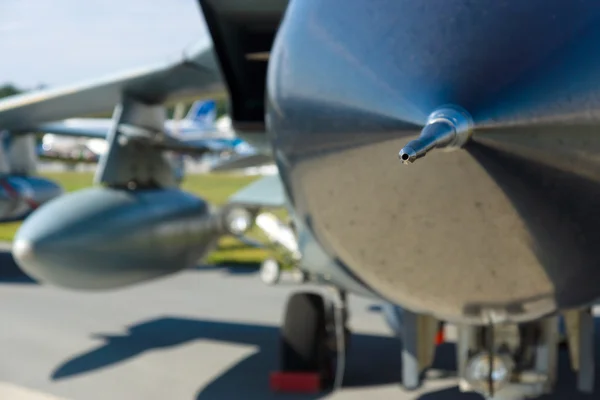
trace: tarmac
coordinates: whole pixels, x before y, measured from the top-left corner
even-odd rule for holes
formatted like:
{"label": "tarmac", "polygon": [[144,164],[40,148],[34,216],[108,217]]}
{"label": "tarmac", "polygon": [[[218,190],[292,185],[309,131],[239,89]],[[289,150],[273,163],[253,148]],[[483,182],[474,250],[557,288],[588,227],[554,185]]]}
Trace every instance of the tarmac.
{"label": "tarmac", "polygon": [[[277,368],[280,323],[287,296],[297,290],[320,290],[310,286],[301,287],[285,282],[281,286],[268,287],[261,283],[254,268],[201,267],[166,278],[114,291],[90,293],[68,291],[37,284],[20,273],[7,251],[0,255],[0,314],[2,321],[0,336],[0,400],[143,400],[326,399],[376,399],[421,400],[482,399],[478,394],[459,394],[454,377],[453,344],[449,343],[439,347],[434,368],[438,376],[427,381],[422,389],[412,392],[403,391],[399,383],[401,372],[401,342],[392,336],[381,315],[378,302],[350,296],[350,326],[353,332],[352,345],[349,351],[343,388],[339,392],[313,395],[273,394],[268,387],[269,373]],[[561,383],[557,394],[543,399],[586,399],[599,397],[579,395],[571,389],[574,377],[569,371],[566,355],[562,354]]]}

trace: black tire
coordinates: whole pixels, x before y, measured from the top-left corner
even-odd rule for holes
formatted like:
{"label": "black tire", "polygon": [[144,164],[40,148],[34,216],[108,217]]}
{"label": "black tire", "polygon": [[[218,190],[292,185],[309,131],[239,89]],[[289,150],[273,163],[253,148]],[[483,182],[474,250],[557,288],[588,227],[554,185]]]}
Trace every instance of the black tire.
{"label": "black tire", "polygon": [[331,356],[327,344],[326,316],[324,299],[320,294],[302,292],[294,294],[290,297],[286,306],[284,321],[281,331],[281,339],[280,358],[281,370],[285,372],[319,372],[325,380],[329,380],[332,372],[331,365]]}

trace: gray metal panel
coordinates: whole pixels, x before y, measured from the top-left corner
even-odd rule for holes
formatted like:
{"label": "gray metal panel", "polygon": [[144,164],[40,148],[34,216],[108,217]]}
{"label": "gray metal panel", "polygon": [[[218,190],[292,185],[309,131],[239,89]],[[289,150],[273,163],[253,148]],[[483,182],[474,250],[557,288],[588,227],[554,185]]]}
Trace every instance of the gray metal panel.
{"label": "gray metal panel", "polygon": [[286,203],[286,200],[282,184],[279,175],[275,175],[271,176],[266,176],[248,185],[230,197],[228,203],[233,204],[237,204],[247,206],[274,207],[284,207]]}
{"label": "gray metal panel", "polygon": [[[489,313],[517,322],[531,320],[558,310],[586,305],[599,297],[600,190],[600,52],[600,3],[591,1],[535,0],[497,0],[381,1],[375,8],[371,1],[300,0],[290,2],[271,52],[268,74],[268,124],[278,166],[298,218],[312,221],[313,233],[330,256],[340,258],[349,269],[385,298],[412,310],[425,310],[445,319],[484,324]],[[465,108],[473,121],[472,138],[464,149],[449,152],[433,151],[410,167],[401,164],[397,152],[418,135],[429,116],[450,104]]]}
{"label": "gray metal panel", "polygon": [[[114,186],[128,186],[133,183],[137,186],[145,186],[174,187],[178,185],[172,166],[165,153],[160,149],[147,143],[156,141],[161,142],[165,136],[163,132],[166,113],[165,109],[162,105],[148,106],[130,99],[126,99],[122,103],[118,104],[113,115],[113,125],[110,130],[107,138],[108,150],[101,158],[93,182]],[[140,140],[136,141],[129,139],[127,135],[122,132],[126,126],[143,127],[139,132]]]}
{"label": "gray metal panel", "polygon": [[305,223],[292,213],[298,233],[298,246],[302,255],[300,262],[302,270],[316,275],[321,279],[341,289],[357,295],[380,300],[385,300],[380,296],[368,287],[355,275],[336,260],[326,253],[318,241],[310,231],[309,227]]}

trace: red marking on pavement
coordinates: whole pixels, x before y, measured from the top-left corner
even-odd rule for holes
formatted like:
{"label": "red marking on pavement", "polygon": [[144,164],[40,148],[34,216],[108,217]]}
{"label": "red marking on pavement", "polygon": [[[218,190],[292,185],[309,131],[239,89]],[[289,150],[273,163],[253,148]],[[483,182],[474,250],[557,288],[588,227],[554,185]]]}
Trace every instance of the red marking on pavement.
{"label": "red marking on pavement", "polygon": [[445,342],[445,325],[444,323],[440,323],[437,334],[436,335],[435,341],[436,345],[440,345]]}
{"label": "red marking on pavement", "polygon": [[282,372],[272,372],[270,375],[270,387],[272,391],[279,392],[306,393],[318,393],[321,389],[321,376],[317,373]]}

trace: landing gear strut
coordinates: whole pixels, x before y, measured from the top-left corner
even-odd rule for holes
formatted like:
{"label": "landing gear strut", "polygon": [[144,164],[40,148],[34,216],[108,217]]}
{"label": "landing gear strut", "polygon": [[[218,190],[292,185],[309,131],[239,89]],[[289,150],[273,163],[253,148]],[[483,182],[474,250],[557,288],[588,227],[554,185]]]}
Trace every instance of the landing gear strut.
{"label": "landing gear strut", "polygon": [[260,272],[260,278],[262,282],[268,285],[274,285],[278,283],[280,279],[281,275],[281,267],[279,263],[276,259],[272,258],[267,258],[261,263]]}
{"label": "landing gear strut", "polygon": [[[265,284],[271,286],[275,285],[281,282],[282,274],[283,272],[281,262],[277,258],[269,257],[262,262],[260,268],[260,272],[259,272],[261,281]],[[301,270],[297,266],[293,266],[290,275],[291,281],[295,284],[301,284],[305,283],[310,279],[307,273]]]}
{"label": "landing gear strut", "polygon": [[308,274],[301,270],[299,265],[301,256],[298,247],[296,233],[293,221],[285,223],[272,213],[262,212],[256,217],[255,221],[256,225],[266,237],[268,243],[266,247],[270,250],[270,257],[262,262],[260,272],[260,277],[263,282],[268,285],[276,285],[281,279],[283,270],[290,270],[292,281],[297,284],[304,283],[309,280]]}
{"label": "landing gear strut", "polygon": [[[558,316],[551,316],[541,320],[520,325],[512,324],[497,324],[483,327],[465,326],[459,327],[457,349],[459,375],[460,379],[459,386],[462,392],[473,391],[481,393],[489,399],[500,400],[519,400],[552,393],[557,378],[558,350],[560,342],[558,331]],[[593,321],[590,308],[564,312],[568,343],[572,367],[578,374],[578,390],[584,392],[592,392],[594,380],[593,345]]]}

